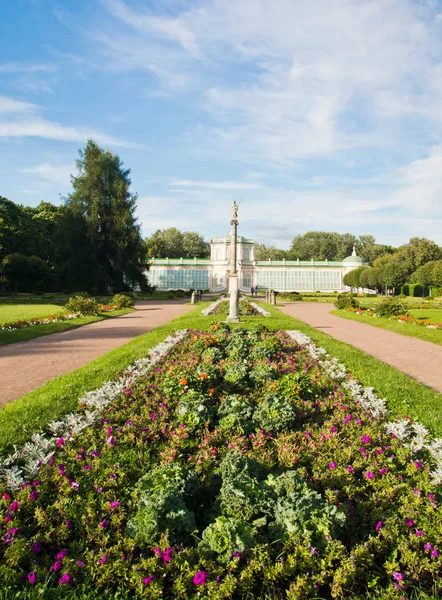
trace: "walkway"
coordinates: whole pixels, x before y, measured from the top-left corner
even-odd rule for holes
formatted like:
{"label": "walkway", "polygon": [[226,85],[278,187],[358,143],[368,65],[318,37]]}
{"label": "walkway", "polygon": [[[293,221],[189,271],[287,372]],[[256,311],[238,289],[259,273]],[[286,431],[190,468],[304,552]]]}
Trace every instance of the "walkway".
{"label": "walkway", "polygon": [[339,340],[347,343],[359,349],[381,361],[398,369],[420,382],[442,393],[442,347],[419,339],[406,336],[362,323],[345,319],[329,314],[336,307],[327,303],[301,302],[297,303],[287,303],[279,307],[283,312],[308,324]]}
{"label": "walkway", "polygon": [[181,300],[137,302],[136,311],[122,316],[90,324],[68,331],[40,337],[33,340],[7,345],[0,348],[0,405],[15,399],[41,386],[49,380],[74,370],[143,334],[189,311],[194,307],[186,304],[188,299]]}

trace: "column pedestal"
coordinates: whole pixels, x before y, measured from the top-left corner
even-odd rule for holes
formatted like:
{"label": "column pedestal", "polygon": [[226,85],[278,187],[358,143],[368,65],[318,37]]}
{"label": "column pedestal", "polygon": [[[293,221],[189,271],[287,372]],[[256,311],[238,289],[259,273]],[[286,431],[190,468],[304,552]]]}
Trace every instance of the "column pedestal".
{"label": "column pedestal", "polygon": [[226,321],[230,323],[236,323],[240,322],[239,311],[239,299],[238,278],[238,274],[229,274],[229,281],[230,303],[229,315],[226,320]]}

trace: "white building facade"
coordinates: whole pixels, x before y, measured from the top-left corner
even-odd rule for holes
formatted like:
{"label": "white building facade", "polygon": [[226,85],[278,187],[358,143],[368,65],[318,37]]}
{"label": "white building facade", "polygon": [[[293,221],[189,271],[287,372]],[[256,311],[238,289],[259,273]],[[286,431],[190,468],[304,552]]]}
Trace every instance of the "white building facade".
{"label": "white building facade", "polygon": [[[237,265],[239,281],[239,290],[249,293],[252,287],[261,290],[272,289],[282,292],[294,291],[299,292],[341,292],[347,289],[343,282],[343,278],[349,271],[366,264],[353,248],[353,254],[342,261],[296,261],[281,260],[256,261],[254,255],[254,240],[238,236],[237,247]],[[231,241],[230,235],[220,238],[213,238],[211,242],[211,259],[185,259],[153,258],[148,274],[149,283],[159,290],[198,289],[222,292],[227,290],[228,282],[227,274],[229,266]]]}

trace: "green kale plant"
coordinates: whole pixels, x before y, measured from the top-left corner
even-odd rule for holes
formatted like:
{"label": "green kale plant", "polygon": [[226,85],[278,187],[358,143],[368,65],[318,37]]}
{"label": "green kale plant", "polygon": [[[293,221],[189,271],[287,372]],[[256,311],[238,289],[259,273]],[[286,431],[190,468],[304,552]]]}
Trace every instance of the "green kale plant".
{"label": "green kale plant", "polygon": [[271,432],[278,432],[292,427],[295,423],[297,419],[296,410],[294,406],[286,397],[269,394],[265,398],[261,404],[257,407],[253,415],[253,419],[259,428]]}
{"label": "green kale plant", "polygon": [[232,557],[234,552],[241,553],[251,547],[256,543],[252,526],[238,519],[231,518],[224,516],[219,516],[216,520],[205,529],[202,534],[202,542],[199,544],[201,549],[218,554],[217,557],[221,562],[228,562]]}

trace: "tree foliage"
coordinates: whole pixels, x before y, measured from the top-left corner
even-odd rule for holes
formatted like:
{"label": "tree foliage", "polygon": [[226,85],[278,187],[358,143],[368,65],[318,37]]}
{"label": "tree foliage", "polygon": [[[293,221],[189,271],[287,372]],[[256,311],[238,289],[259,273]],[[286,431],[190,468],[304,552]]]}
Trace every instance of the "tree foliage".
{"label": "tree foliage", "polygon": [[158,230],[145,240],[147,251],[147,257],[152,258],[156,257],[167,258],[206,258],[210,256],[210,244],[204,240],[203,236],[193,231],[188,231],[182,232],[176,228],[172,227],[164,230]]}

